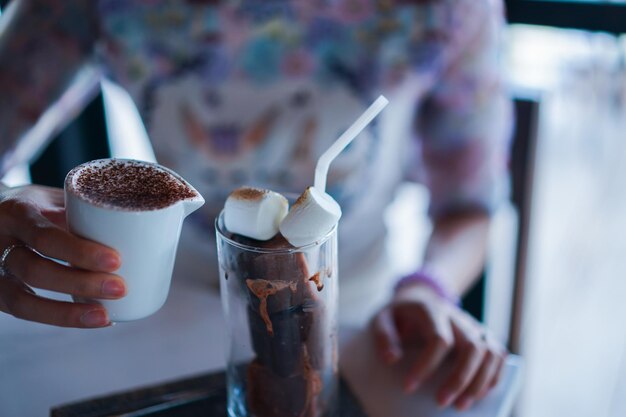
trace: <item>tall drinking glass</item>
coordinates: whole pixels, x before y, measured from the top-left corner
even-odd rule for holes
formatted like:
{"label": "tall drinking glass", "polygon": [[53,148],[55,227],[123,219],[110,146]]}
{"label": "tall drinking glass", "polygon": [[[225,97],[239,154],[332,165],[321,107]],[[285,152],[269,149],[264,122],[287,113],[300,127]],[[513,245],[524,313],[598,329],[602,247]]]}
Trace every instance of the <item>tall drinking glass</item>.
{"label": "tall drinking glass", "polygon": [[229,233],[224,226],[223,211],[216,222],[221,294],[227,326],[227,377],[228,411],[230,417],[333,417],[337,415],[338,367],[337,317],[338,313],[337,253],[337,233],[335,228],[320,240],[306,246],[294,248],[280,235],[267,242],[253,240]]}

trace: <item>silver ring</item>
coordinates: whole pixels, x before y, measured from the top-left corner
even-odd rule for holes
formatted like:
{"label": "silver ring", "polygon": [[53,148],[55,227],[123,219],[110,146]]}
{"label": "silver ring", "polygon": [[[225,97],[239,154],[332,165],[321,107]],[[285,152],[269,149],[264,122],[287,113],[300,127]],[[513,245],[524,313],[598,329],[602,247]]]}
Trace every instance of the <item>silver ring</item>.
{"label": "silver ring", "polygon": [[0,273],[4,276],[12,276],[12,275],[6,266],[6,262],[8,258],[8,257],[14,249],[21,247],[26,247],[24,248],[30,249],[31,248],[24,244],[12,244],[5,249],[0,257]]}

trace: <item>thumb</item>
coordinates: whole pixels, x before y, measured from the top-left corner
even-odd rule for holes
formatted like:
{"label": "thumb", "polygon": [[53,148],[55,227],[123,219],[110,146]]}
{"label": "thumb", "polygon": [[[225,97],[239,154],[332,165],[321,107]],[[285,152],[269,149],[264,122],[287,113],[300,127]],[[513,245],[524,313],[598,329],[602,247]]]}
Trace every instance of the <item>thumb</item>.
{"label": "thumb", "polygon": [[384,307],[374,318],[371,323],[371,327],[374,339],[376,350],[379,357],[388,364],[392,364],[398,361],[403,355],[401,342],[397,330],[391,307]]}

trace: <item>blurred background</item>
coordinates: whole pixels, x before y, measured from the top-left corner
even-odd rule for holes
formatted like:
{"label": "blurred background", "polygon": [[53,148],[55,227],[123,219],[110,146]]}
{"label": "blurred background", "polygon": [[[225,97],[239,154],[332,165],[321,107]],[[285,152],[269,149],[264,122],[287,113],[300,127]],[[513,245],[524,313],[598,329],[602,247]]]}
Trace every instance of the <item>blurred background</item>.
{"label": "blurred background", "polygon": [[[532,104],[524,109],[518,127],[526,130],[525,138],[529,141],[523,151],[519,209],[515,229],[522,231],[510,266],[516,279],[511,281],[512,302],[501,304],[513,314],[486,305],[485,318],[507,322],[503,331],[512,349],[526,358],[525,381],[516,412],[517,417],[621,417],[626,416],[626,268],[626,34],[626,0],[592,1],[509,0],[507,6],[509,25],[506,32],[503,62],[512,95]],[[69,168],[84,160],[119,154],[149,159],[153,157],[127,96],[114,85],[104,85],[102,91],[77,120],[68,125],[34,164],[14,170],[4,180],[13,185],[30,181],[58,185]],[[500,292],[492,292],[486,301],[500,305]],[[80,141],[79,137],[86,134],[100,136],[100,140]],[[420,190],[404,190],[409,194]]]}
{"label": "blurred background", "polygon": [[623,323],[626,311],[623,295],[626,288],[626,136],[626,35],[626,1],[570,2],[513,0],[508,2],[510,26],[508,31],[505,63],[511,89],[532,90],[540,97],[531,212],[520,337],[520,350],[527,360],[526,379],[518,405],[518,415],[526,417],[571,416],[617,417],[626,415],[626,327]]}

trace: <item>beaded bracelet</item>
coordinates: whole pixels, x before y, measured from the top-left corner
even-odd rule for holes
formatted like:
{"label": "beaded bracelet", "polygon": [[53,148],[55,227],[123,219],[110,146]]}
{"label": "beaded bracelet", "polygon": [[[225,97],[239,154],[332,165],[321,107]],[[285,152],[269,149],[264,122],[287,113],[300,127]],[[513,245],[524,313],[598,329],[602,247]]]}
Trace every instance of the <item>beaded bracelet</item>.
{"label": "beaded bracelet", "polygon": [[428,272],[423,269],[402,278],[396,283],[395,288],[396,292],[402,288],[414,284],[422,284],[427,286],[433,290],[437,295],[453,304],[457,306],[461,306],[461,301],[460,297],[449,290],[438,280],[435,278]]}

